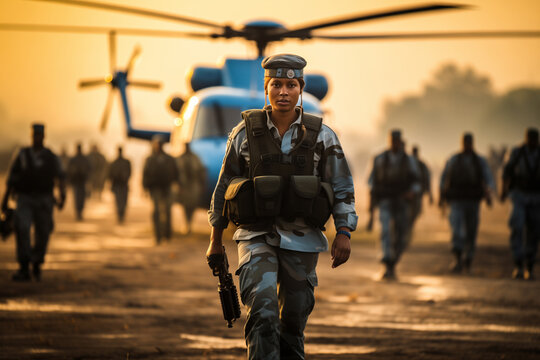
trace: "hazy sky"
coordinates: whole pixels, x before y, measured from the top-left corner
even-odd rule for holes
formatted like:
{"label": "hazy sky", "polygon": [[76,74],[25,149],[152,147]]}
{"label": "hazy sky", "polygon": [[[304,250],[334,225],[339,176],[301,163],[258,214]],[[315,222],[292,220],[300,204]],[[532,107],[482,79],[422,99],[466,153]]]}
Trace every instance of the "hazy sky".
{"label": "hazy sky", "polygon": [[[540,86],[540,39],[476,39],[472,40],[387,41],[373,42],[292,41],[277,44],[268,49],[268,53],[292,52],[303,55],[308,61],[307,71],[325,73],[331,82],[331,91],[324,104],[331,112],[330,124],[342,133],[374,134],[384,100],[419,91],[423,84],[442,63],[454,62],[461,66],[471,66],[492,78],[495,90],[501,92],[517,86]],[[100,135],[97,130],[107,94],[106,87],[82,91],[77,89],[78,79],[104,76],[108,71],[107,39],[105,35],[90,35],[2,31],[0,35],[1,58],[0,75],[0,141],[5,142],[6,138],[27,140],[28,125],[37,120],[48,122],[50,141],[65,142],[75,137],[111,144],[123,139],[123,122],[117,98],[107,133]],[[130,92],[135,123],[169,129],[173,116],[165,107],[166,100],[172,93],[189,94],[185,74],[193,64],[214,64],[226,56],[243,57],[255,55],[253,48],[243,41],[212,41],[119,36],[118,41],[118,64],[124,66],[135,44],[140,44],[143,51],[131,78],[160,80],[164,87],[158,92],[135,90]],[[426,3],[426,1],[362,0],[306,1],[204,0],[190,1],[168,0],[111,0],[112,3],[141,7],[214,21],[239,25],[253,19],[273,19],[291,27],[321,19],[400,6]],[[540,0],[475,0],[465,2],[475,7],[468,10],[452,10],[391,20],[383,20],[337,28],[331,33],[487,30],[540,30]],[[18,0],[0,0],[0,22],[125,27],[184,30],[206,30],[201,28],[129,15],[57,4]]]}

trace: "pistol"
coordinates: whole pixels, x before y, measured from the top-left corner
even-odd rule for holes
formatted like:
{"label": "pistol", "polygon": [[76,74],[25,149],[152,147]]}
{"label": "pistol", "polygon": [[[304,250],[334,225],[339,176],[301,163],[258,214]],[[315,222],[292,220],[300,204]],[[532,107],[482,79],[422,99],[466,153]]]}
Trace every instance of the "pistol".
{"label": "pistol", "polygon": [[237,290],[233,280],[232,274],[229,271],[229,266],[225,248],[223,248],[223,254],[214,254],[207,257],[208,264],[212,270],[213,275],[218,277],[218,291],[221,303],[224,318],[227,322],[228,328],[232,328],[235,321],[240,317],[241,313]]}

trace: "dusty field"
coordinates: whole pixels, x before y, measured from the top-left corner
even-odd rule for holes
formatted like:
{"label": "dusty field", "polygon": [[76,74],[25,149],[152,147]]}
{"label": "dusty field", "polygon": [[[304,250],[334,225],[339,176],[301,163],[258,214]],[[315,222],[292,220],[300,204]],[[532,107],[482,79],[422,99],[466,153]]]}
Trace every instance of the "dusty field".
{"label": "dusty field", "polygon": [[[216,279],[212,277],[204,258],[208,234],[204,211],[197,214],[196,234],[188,237],[180,235],[181,221],[175,221],[176,233],[172,242],[155,247],[151,237],[149,200],[133,199],[126,225],[115,225],[111,199],[107,198],[102,202],[93,201],[88,205],[85,223],[75,223],[70,204],[57,217],[56,229],[51,242],[42,282],[14,283],[9,280],[15,268],[13,238],[0,245],[0,359],[243,359],[245,355],[241,321],[228,330],[222,317],[216,290]],[[306,330],[306,349],[309,359],[538,359],[540,352],[540,282],[512,281],[510,277],[512,266],[507,241],[506,219],[508,208],[499,205],[490,211],[483,211],[477,258],[471,276],[450,276],[447,271],[450,261],[448,224],[433,210],[429,210],[419,222],[413,243],[398,268],[399,282],[378,282],[381,269],[378,259],[377,234],[354,233],[352,260],[341,268],[331,270],[329,253],[322,254],[318,268],[320,286],[316,289],[317,303]],[[233,272],[237,261],[234,243],[226,241]],[[180,219],[180,209],[175,209],[175,218]]]}

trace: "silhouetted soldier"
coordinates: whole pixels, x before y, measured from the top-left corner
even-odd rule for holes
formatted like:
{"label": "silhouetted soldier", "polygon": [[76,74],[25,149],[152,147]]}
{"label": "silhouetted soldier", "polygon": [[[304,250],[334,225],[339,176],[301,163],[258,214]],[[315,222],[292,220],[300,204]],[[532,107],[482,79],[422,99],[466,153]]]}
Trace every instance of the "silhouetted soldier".
{"label": "silhouetted soldier", "polygon": [[375,157],[372,171],[369,180],[371,191],[371,211],[378,206],[379,210],[379,216],[382,228],[381,233],[381,241],[383,256],[382,260],[386,268],[382,279],[395,279],[395,267],[407,245],[407,241],[409,237],[409,219],[410,203],[421,190],[419,179],[419,172],[415,161],[404,152],[400,130],[393,130],[390,134],[390,149],[383,152]]}
{"label": "silhouetted soldier", "polygon": [[[62,209],[65,201],[65,175],[59,158],[50,150],[44,147],[44,124],[33,124],[33,139],[32,146],[23,148],[18,154],[10,169],[7,181],[7,189],[2,204],[3,212],[7,209],[8,200],[11,194],[15,194],[17,199],[17,207],[15,213],[15,227],[17,250],[17,260],[19,264],[19,270],[11,277],[15,281],[30,281],[29,263],[32,263],[32,273],[35,279],[39,281],[41,277],[41,266],[44,261],[50,234],[53,229],[53,206],[56,202],[58,209]],[[59,198],[55,201],[54,190],[56,184],[59,191]],[[34,246],[31,245],[31,229],[34,225]]]}
{"label": "silhouetted soldier", "polygon": [[99,150],[96,144],[92,145],[90,153],[87,156],[90,163],[91,172],[90,175],[90,182],[91,194],[92,194],[99,199],[101,199],[101,193],[102,193],[107,176],[107,171],[108,163],[106,159],[103,154]]}
{"label": "silhouetted soldier", "polygon": [[128,184],[131,174],[131,162],[123,156],[123,150],[120,145],[118,148],[118,157],[109,165],[108,177],[111,183],[111,189],[115,197],[118,223],[123,223],[124,221],[129,189]]}
{"label": "silhouetted soldier", "polygon": [[411,222],[411,227],[413,226],[418,217],[422,213],[423,197],[424,195],[428,195],[429,203],[433,205],[433,197],[431,189],[431,174],[429,169],[425,163],[419,158],[419,151],[418,146],[413,146],[412,151],[412,157],[415,162],[420,173],[420,177],[421,191],[418,195],[417,193],[413,202],[412,201]]}
{"label": "silhouetted soldier", "polygon": [[91,168],[89,160],[82,152],[82,146],[79,142],[76,149],[76,155],[70,159],[67,170],[68,180],[72,188],[74,199],[74,203],[77,220],[82,220],[87,188],[86,190],[87,183],[89,179]]}
{"label": "silhouetted soldier", "polygon": [[[525,144],[512,150],[509,160],[504,168],[503,177],[503,184],[501,196],[501,202],[509,195],[513,205],[512,212],[509,223],[511,230],[510,243],[515,265],[513,277],[517,279],[534,279],[533,271],[540,235],[540,157],[539,134],[538,130],[534,128],[529,128],[526,133]],[[524,265],[526,268],[524,273]]]}
{"label": "silhouetted soldier", "polygon": [[185,217],[185,222],[187,226],[187,234],[191,233],[191,223],[194,211],[201,205],[201,198],[206,185],[206,170],[204,166],[197,155],[192,152],[190,148],[190,144],[186,143],[185,148],[185,152],[176,159],[179,173],[179,187],[180,185],[179,202],[183,206]]}
{"label": "silhouetted soldier", "polygon": [[168,240],[172,237],[171,217],[171,207],[172,203],[171,194],[171,187],[172,183],[178,181],[178,172],[175,159],[164,152],[163,147],[164,140],[162,136],[154,136],[152,143],[152,153],[146,160],[143,172],[143,187],[149,191],[154,204],[153,220],[156,240],[158,245],[161,241],[162,236]]}
{"label": "silhouetted soldier", "polygon": [[455,262],[450,269],[454,273],[461,273],[464,269],[469,273],[474,256],[479,218],[480,202],[484,197],[489,207],[491,204],[491,192],[494,187],[493,178],[485,158],[477,154],[474,149],[472,133],[464,133],[462,143],[462,151],[454,155],[447,161],[440,180],[440,196],[439,205],[442,209],[447,201],[450,206],[450,212],[449,219],[452,230],[452,251],[455,257]]}

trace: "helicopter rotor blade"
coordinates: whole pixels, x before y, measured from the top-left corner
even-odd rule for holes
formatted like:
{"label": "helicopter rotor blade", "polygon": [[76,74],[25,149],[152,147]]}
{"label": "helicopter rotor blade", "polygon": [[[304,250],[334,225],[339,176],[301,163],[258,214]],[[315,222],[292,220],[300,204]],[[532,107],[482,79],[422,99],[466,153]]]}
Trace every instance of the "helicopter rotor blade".
{"label": "helicopter rotor blade", "polygon": [[465,32],[444,32],[422,33],[399,33],[377,34],[361,34],[339,35],[311,35],[310,38],[316,39],[339,40],[411,40],[434,39],[472,38],[531,38],[540,37],[540,31],[467,31]]}
{"label": "helicopter rotor blade", "polygon": [[135,62],[138,56],[140,55],[141,51],[141,47],[138,45],[136,45],[131,55],[127,65],[126,68],[126,72],[129,74],[134,65]]}
{"label": "helicopter rotor blade", "polygon": [[22,24],[16,24],[0,23],[0,30],[13,31],[36,31],[40,32],[44,31],[53,32],[78,33],[97,34],[109,34],[113,31],[116,35],[137,36],[162,37],[177,38],[181,37],[194,38],[215,38],[217,34],[188,32],[180,31],[156,30],[147,29],[125,28],[115,28],[97,27],[50,25]]}
{"label": "helicopter rotor blade", "polygon": [[30,1],[48,2],[87,7],[133,14],[178,22],[215,28],[223,28],[223,26],[215,23],[190,17],[177,15],[138,8],[105,3],[97,3],[89,1],[57,0],[32,0]]}
{"label": "helicopter rotor blade", "polygon": [[357,14],[353,16],[331,20],[304,26],[294,29],[290,29],[275,33],[281,37],[305,37],[309,35],[312,30],[322,29],[323,28],[334,27],[357,22],[361,22],[378,19],[428,12],[443,10],[458,9],[466,8],[466,5],[450,4],[427,4],[427,5],[399,8],[384,11],[365,14],[366,13]]}
{"label": "helicopter rotor blade", "polygon": [[110,73],[114,73],[116,70],[116,34],[114,30],[110,30],[108,38],[109,46],[109,61]]}
{"label": "helicopter rotor blade", "polygon": [[107,125],[112,106],[115,93],[112,87],[109,91],[107,99],[106,105],[103,112],[100,125],[100,131],[104,131]]}
{"label": "helicopter rotor blade", "polygon": [[161,88],[161,83],[157,82],[147,81],[141,81],[137,80],[133,81],[130,80],[129,82],[129,86],[142,87],[152,89],[156,89],[156,90]]}
{"label": "helicopter rotor blade", "polygon": [[109,83],[106,79],[102,78],[98,78],[100,79],[92,79],[80,80],[79,83],[79,88],[93,87],[96,86],[100,85],[109,84]]}

